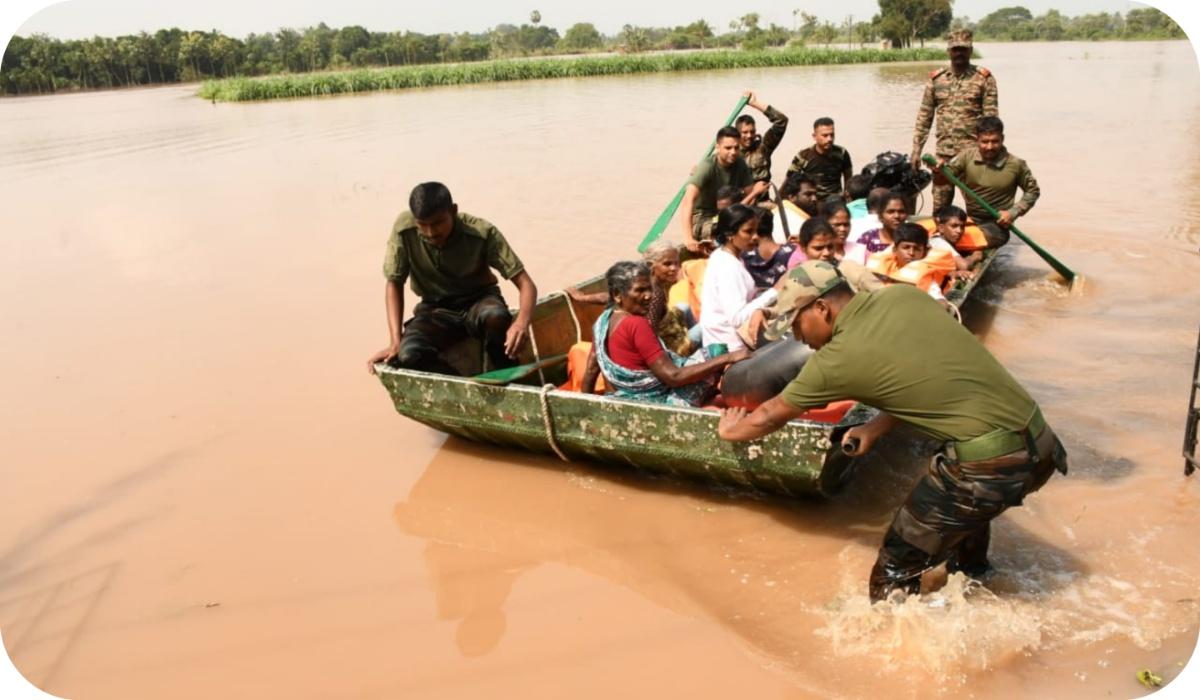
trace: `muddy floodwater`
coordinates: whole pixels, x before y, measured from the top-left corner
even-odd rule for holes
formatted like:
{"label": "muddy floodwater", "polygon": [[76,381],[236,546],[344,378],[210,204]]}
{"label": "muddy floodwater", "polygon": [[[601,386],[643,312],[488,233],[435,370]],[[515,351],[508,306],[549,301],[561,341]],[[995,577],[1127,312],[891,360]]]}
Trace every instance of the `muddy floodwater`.
{"label": "muddy floodwater", "polygon": [[509,237],[543,294],[591,276],[632,252],[746,87],[793,119],[773,166],[777,179],[810,137],[812,119],[829,114],[858,168],[881,150],[908,151],[922,83],[935,64],[787,68],[500,84],[257,104],[210,104],[191,86],[0,101],[0,629],[15,665],[38,686],[65,698],[726,697],[853,698],[1133,697],[1147,692],[1133,676],[1146,667],[1171,680],[1191,654],[1200,630],[1200,482],[1183,479],[1180,445],[1200,313],[1200,72],[1188,42],[982,45],[983,64],[996,73],[1010,151],[1028,159],[1044,194],[1021,227],[1088,279],[1082,296],[1069,295],[1028,247],[1011,244],[966,309],[968,324],[1037,399],[1071,454],[1071,470],[994,525],[990,590],[965,593],[957,578],[931,596],[870,610],[864,583],[884,529],[934,446],[910,433],[893,437],[865,462],[845,493],[825,503],[737,498],[597,467],[465,443],[398,416],[364,360],[386,343],[381,265],[388,228],[417,181],[444,180],[465,210],[489,218]]}

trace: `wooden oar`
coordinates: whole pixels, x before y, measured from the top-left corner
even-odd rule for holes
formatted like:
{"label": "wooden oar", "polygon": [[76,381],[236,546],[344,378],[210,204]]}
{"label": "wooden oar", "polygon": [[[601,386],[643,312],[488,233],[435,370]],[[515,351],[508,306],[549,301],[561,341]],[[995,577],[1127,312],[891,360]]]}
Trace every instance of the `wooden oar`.
{"label": "wooden oar", "polygon": [[539,361],[522,365],[494,370],[470,377],[471,381],[492,385],[505,385],[523,379],[549,367],[566,362],[567,354],[560,354],[544,358]]}
{"label": "wooden oar", "polygon": [[[685,183],[660,215],[648,232],[638,248],[638,252],[644,252],[647,247],[661,236],[671,222],[683,198],[686,191],[687,184]],[[734,109],[726,121],[724,126],[730,126],[748,102],[748,97],[743,96],[739,100]],[[715,143],[709,145],[709,147],[702,159],[711,156],[714,150]]]}
{"label": "wooden oar", "polygon": [[[1081,288],[1084,279],[1082,275],[1078,275],[1021,231],[1014,223],[1010,223],[1008,229],[1015,234],[1031,248],[1058,273],[1066,280],[1071,289]],[[931,169],[938,169],[943,176],[982,206],[992,217],[998,218],[1000,213],[980,196],[954,175],[945,167],[938,168],[936,158],[929,154],[925,154],[922,159]]]}

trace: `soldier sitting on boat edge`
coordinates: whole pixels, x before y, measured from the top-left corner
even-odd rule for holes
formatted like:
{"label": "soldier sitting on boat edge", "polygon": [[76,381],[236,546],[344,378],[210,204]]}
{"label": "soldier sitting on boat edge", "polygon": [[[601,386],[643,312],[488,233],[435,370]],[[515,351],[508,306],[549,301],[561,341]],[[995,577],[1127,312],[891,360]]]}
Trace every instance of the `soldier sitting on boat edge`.
{"label": "soldier sitting on boat edge", "polygon": [[[481,340],[492,368],[512,367],[530,324],[538,290],[522,263],[498,229],[486,220],[459,211],[447,187],[438,181],[417,184],[410,196],[410,208],[398,217],[390,233],[384,262],[386,311],[389,331],[389,345],[368,358],[368,369],[372,374],[376,363],[382,362],[403,368],[447,374],[459,374],[443,358],[444,351],[465,336]],[[512,282],[520,292],[517,318],[512,317],[498,287],[493,269]],[[412,318],[403,324],[405,280],[420,299]]]}

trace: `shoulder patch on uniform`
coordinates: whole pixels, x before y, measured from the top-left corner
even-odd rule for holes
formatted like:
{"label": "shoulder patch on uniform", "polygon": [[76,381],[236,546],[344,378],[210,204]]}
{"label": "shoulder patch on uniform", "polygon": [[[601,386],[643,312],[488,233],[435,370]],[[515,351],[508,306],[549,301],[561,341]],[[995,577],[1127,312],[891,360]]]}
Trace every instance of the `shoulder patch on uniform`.
{"label": "shoulder patch on uniform", "polygon": [[982,67],[978,67],[978,72],[986,78],[991,76],[990,71],[986,68]]}
{"label": "shoulder patch on uniform", "polygon": [[937,77],[949,69],[943,67],[943,68],[932,70],[929,75],[929,80]]}

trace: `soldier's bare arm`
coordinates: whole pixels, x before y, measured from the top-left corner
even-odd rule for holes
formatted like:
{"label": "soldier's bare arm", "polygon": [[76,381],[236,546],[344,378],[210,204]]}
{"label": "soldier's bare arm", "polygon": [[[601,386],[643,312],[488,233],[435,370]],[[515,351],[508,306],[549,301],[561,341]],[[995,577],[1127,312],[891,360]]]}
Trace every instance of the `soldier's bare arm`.
{"label": "soldier's bare arm", "polygon": [[367,362],[369,373],[375,374],[375,363],[388,362],[397,356],[403,331],[404,297],[403,283],[398,283],[392,280],[387,280],[385,287],[385,302],[386,314],[389,331],[389,345],[371,356]]}
{"label": "soldier's bare arm", "polygon": [[700,192],[696,185],[689,183],[686,187],[684,196],[679,207],[679,216],[682,236],[681,240],[688,250],[693,253],[698,253],[700,249],[699,243],[696,239],[693,228],[693,209]]}
{"label": "soldier's bare arm", "polygon": [[747,441],[762,437],[778,429],[794,418],[802,414],[805,410],[794,408],[777,396],[768,400],[750,413],[741,408],[733,408],[722,410],[717,432],[720,438],[727,441]]}

